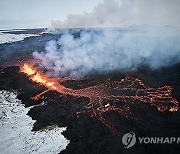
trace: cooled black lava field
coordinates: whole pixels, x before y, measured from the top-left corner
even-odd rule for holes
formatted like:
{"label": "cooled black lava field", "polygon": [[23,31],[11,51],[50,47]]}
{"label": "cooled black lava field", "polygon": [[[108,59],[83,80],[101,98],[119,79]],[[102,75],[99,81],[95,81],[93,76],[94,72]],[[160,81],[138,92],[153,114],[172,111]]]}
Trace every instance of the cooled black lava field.
{"label": "cooled black lava field", "polygon": [[[32,107],[27,114],[36,121],[31,131],[38,131],[42,130],[48,126],[56,125],[59,127],[67,127],[63,134],[70,142],[66,148],[60,153],[69,154],[79,154],[83,153],[92,154],[107,154],[146,153],[153,154],[163,153],[176,154],[180,149],[178,144],[137,144],[132,147],[127,149],[123,147],[122,139],[123,135],[130,132],[135,132],[137,137],[176,137],[180,136],[180,113],[179,109],[180,95],[180,65],[179,63],[153,70],[146,66],[139,66],[137,69],[129,71],[93,72],[90,73],[81,78],[70,78],[60,77],[59,84],[67,88],[72,89],[72,92],[62,93],[56,90],[50,90],[43,94],[40,98],[36,100],[31,98],[48,89],[45,85],[33,81],[24,73],[20,69],[24,62],[31,63],[32,54],[35,50],[42,51],[47,41],[61,37],[61,33],[57,34],[44,34],[27,38],[22,41],[11,43],[5,43],[0,45],[0,62],[1,66],[0,75],[0,90],[17,91],[18,95],[17,98],[21,100],[25,107]],[[130,90],[120,92],[118,85],[122,85],[118,81],[123,81],[122,89],[127,87],[131,87],[131,83],[138,83],[133,87],[135,91],[140,90],[144,91],[145,87],[153,88],[152,92],[165,91],[162,87],[167,86],[172,88],[167,101],[159,98],[162,104],[158,104],[158,99],[152,104],[150,100],[128,99],[132,96],[135,96],[134,91]],[[167,104],[172,99],[178,102],[176,111],[170,111],[174,104]],[[99,96],[95,97],[85,97],[91,94],[85,94],[86,91],[93,94],[97,92],[105,94],[101,97]],[[23,31],[23,33],[40,33],[42,29],[31,30]],[[144,98],[145,96],[150,97],[150,95],[142,93],[137,96]],[[72,32],[75,38],[80,36],[79,32]],[[130,96],[121,99],[121,95]],[[86,106],[92,101],[91,107]],[[115,89],[114,84],[116,84],[118,90]],[[98,107],[100,101],[103,105]],[[169,109],[162,108],[167,105]],[[105,83],[107,86],[104,93]],[[138,84],[139,79],[142,83]],[[77,96],[80,92],[82,95]],[[111,99],[111,94],[114,96]],[[40,69],[41,72],[45,71]],[[75,91],[74,96],[72,93]]]}

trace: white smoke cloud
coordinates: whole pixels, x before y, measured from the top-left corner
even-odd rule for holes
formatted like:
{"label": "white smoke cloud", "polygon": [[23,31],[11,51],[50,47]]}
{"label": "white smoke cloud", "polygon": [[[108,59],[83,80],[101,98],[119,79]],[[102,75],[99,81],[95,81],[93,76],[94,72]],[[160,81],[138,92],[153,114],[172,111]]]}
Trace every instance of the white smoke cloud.
{"label": "white smoke cloud", "polygon": [[42,65],[48,69],[53,75],[61,75],[59,76],[67,75],[71,76],[76,77],[84,76],[90,72],[96,71],[101,72],[120,71],[120,70],[136,68],[141,65],[145,64],[154,69],[166,66],[172,64],[180,62],[180,36],[178,31],[168,30],[166,29],[162,31],[153,30],[139,31],[140,30],[132,31],[126,31],[115,29],[85,30],[85,29],[80,32],[80,37],[76,38],[70,33],[66,33],[58,40],[53,40],[47,43],[46,47],[44,52],[34,52],[33,55],[38,59],[42,60]]}
{"label": "white smoke cloud", "polygon": [[70,14],[68,15],[66,20],[62,21],[52,21],[50,28],[51,29],[57,28],[61,28],[94,27],[124,27],[135,24],[138,25],[146,24],[151,25],[172,25],[178,27],[180,26],[180,20],[179,16],[180,12],[180,0],[104,0],[104,1],[98,4],[92,11],[93,12],[84,12],[81,14]]}

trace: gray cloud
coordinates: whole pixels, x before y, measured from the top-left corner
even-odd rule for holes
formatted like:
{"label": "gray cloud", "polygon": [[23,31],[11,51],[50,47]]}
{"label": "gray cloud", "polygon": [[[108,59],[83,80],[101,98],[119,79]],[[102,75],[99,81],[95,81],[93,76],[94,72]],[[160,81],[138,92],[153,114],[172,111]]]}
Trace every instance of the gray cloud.
{"label": "gray cloud", "polygon": [[79,27],[117,27],[128,26],[134,24],[149,24],[168,25],[179,26],[180,24],[180,20],[179,16],[180,12],[180,1],[178,0],[109,0],[104,0],[104,1],[98,4],[92,11],[93,12],[85,12],[82,14],[70,14],[68,15],[66,20],[62,21],[56,20],[58,21],[52,21],[50,28],[62,28],[66,27],[70,28]]}

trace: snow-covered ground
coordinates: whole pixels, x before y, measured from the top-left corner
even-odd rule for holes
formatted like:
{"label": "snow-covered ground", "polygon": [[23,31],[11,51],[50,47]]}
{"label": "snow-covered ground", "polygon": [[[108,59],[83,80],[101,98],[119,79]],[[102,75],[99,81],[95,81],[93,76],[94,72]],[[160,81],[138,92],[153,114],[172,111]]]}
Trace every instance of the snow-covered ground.
{"label": "snow-covered ground", "polygon": [[21,101],[16,98],[16,92],[2,91],[0,91],[0,154],[27,154],[31,153],[36,154],[56,154],[65,149],[69,142],[61,133],[67,129],[65,128],[54,127],[50,129],[45,129],[41,131],[33,132],[31,131],[34,123],[35,123],[35,120],[33,120],[27,115],[26,115],[30,108],[25,108]]}
{"label": "snow-covered ground", "polygon": [[0,32],[0,44],[5,43],[9,43],[23,40],[28,37],[35,36],[39,36],[36,34],[11,34]]}

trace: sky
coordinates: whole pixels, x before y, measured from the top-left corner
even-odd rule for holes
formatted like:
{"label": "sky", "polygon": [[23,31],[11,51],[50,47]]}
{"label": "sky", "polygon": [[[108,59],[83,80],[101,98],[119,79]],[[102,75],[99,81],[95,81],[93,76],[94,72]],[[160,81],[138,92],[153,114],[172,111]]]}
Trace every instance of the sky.
{"label": "sky", "polygon": [[175,26],[180,28],[180,0],[0,0],[0,28],[36,28],[41,27],[64,28],[87,27],[119,27],[135,25],[168,25]]}
{"label": "sky", "polygon": [[52,20],[65,20],[67,15],[71,13],[74,14],[80,14],[84,11],[91,12],[91,10],[102,0],[0,0],[0,28],[18,28],[39,27],[46,27],[50,24]]}

